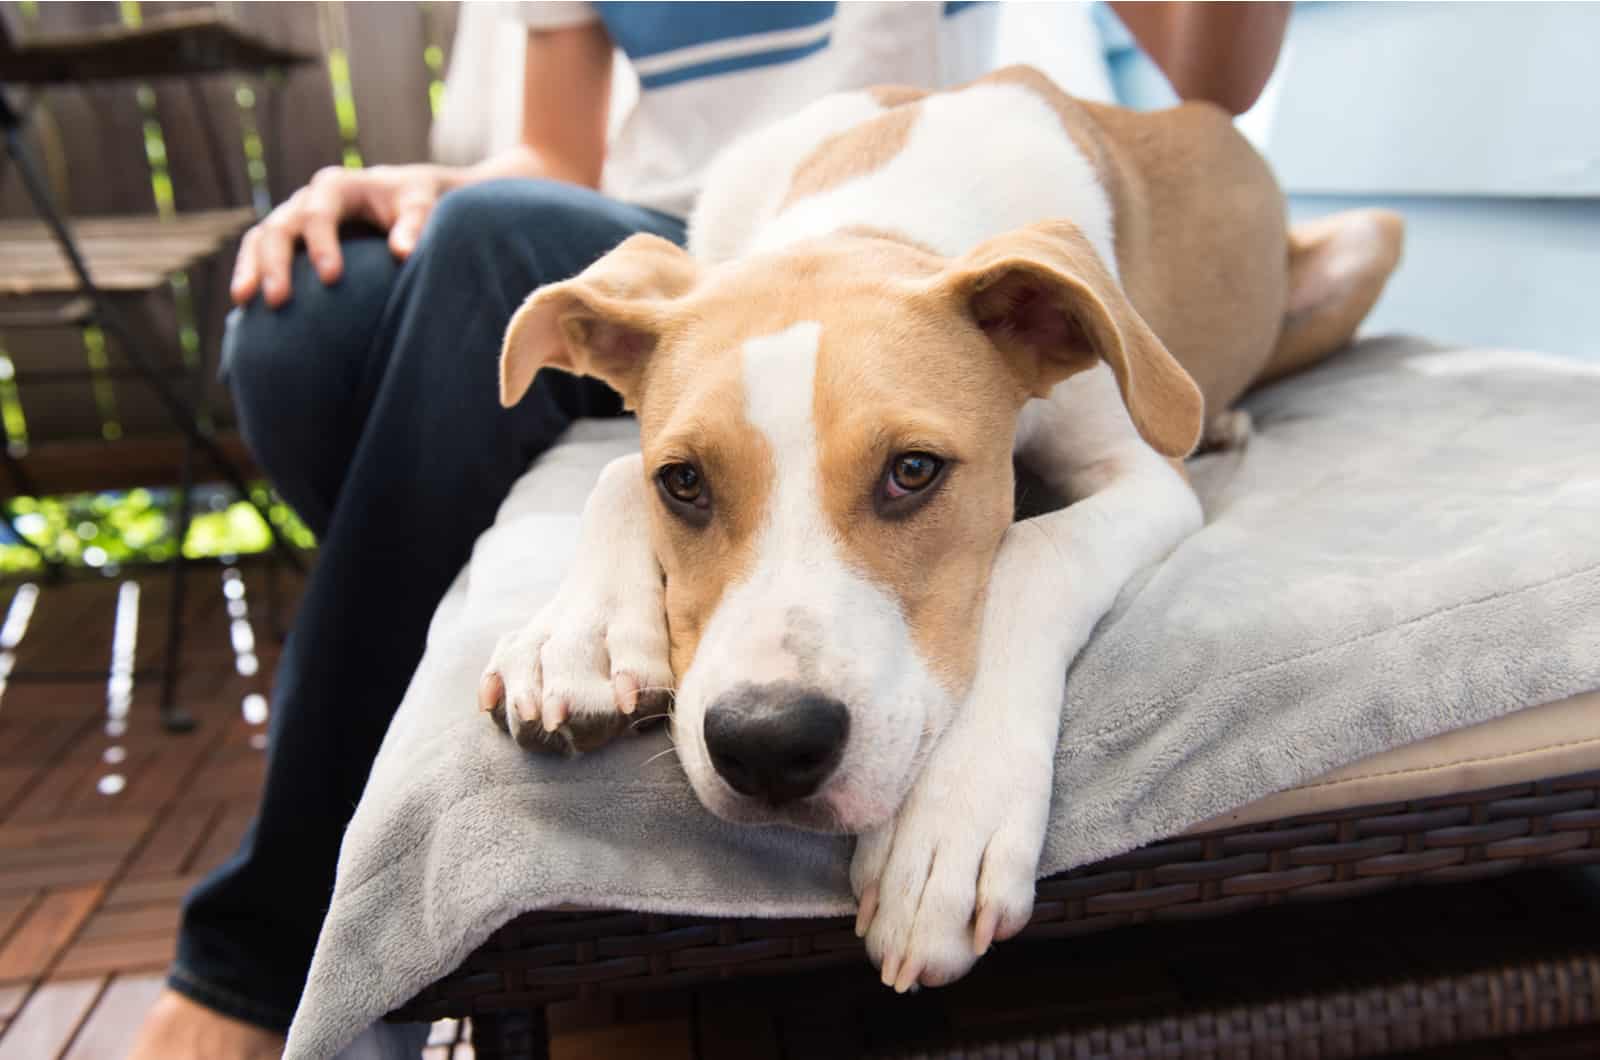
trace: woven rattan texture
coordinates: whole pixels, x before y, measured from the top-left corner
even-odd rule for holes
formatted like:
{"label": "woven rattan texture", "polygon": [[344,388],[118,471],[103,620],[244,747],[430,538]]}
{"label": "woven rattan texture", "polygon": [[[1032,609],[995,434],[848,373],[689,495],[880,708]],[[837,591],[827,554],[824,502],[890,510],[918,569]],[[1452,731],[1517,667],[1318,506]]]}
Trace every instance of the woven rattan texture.
{"label": "woven rattan texture", "polygon": [[[1416,883],[1448,883],[1498,876],[1529,867],[1600,863],[1600,775],[1600,771],[1407,803],[1372,806],[1160,842],[1120,857],[1041,881],[1028,938],[1074,936],[1142,922],[1228,915],[1283,902],[1343,899]],[[425,990],[391,1017],[418,1020],[509,1010],[611,992],[676,988],[743,976],[791,973],[866,959],[849,920],[721,920],[608,912],[527,913],[506,925],[450,975]]]}
{"label": "woven rattan texture", "polygon": [[1452,1044],[1497,1039],[1600,1022],[1600,957],[1593,956],[1518,964],[1473,973],[1406,981],[1344,992],[1109,1025],[1074,1029],[1005,1041],[968,1043],[932,1051],[885,1054],[903,1060],[1121,1060],[1179,1056],[1193,1058],[1228,1057],[1232,1060],[1280,1060],[1287,1057],[1337,1058],[1391,1055]]}

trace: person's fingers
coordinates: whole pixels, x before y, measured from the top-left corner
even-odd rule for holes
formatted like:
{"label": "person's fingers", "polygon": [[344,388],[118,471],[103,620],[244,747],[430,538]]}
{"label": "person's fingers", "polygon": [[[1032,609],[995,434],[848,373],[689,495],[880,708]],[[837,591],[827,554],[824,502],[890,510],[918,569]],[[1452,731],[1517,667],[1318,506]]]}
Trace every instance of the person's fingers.
{"label": "person's fingers", "polygon": [[310,189],[302,215],[301,234],[309,259],[323,284],[335,283],[342,275],[342,256],[339,248],[338,227],[343,213],[342,204],[336,190],[325,185],[320,187],[314,184]]}
{"label": "person's fingers", "polygon": [[391,251],[397,258],[406,259],[414,250],[433,205],[433,200],[411,199],[399,205],[394,224],[390,230],[389,241]]}
{"label": "person's fingers", "polygon": [[277,308],[286,303],[291,295],[290,271],[294,246],[298,232],[298,210],[294,208],[295,200],[291,199],[290,203],[269,217],[260,227],[256,248],[257,266],[261,279],[262,296],[270,307]]}
{"label": "person's fingers", "polygon": [[381,230],[387,232],[391,230],[397,217],[397,202],[401,187],[390,173],[391,167],[379,166],[362,171],[360,179],[354,182],[349,191],[350,213],[359,215]]}
{"label": "person's fingers", "polygon": [[230,295],[235,304],[243,305],[256,295],[259,285],[259,267],[256,247],[260,236],[258,225],[248,230],[241,240],[233,274],[230,284]]}

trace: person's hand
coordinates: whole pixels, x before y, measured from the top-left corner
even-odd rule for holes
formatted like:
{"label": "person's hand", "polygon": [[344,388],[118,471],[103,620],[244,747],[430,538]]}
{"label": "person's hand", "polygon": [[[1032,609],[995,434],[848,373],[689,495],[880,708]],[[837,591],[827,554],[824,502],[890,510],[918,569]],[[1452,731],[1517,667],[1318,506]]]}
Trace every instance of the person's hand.
{"label": "person's hand", "polygon": [[390,250],[403,260],[414,248],[427,219],[438,199],[461,181],[461,171],[433,163],[351,169],[328,167],[244,235],[229,290],[235,303],[243,304],[260,292],[266,303],[275,308],[284,304],[291,296],[290,268],[296,244],[303,241],[314,268],[324,285],[339,280],[343,264],[338,237],[338,225],[348,220],[364,220],[387,232]]}

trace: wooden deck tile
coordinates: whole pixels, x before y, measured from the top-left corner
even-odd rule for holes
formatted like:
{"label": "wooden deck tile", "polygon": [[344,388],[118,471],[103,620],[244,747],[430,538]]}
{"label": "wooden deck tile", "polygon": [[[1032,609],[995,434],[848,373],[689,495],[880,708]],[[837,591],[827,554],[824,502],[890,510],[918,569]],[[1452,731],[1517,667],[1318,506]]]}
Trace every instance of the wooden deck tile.
{"label": "wooden deck tile", "polygon": [[0,1025],[12,1019],[19,1010],[31,988],[30,984],[15,984],[8,986],[0,987]]}
{"label": "wooden deck tile", "polygon": [[95,859],[75,861],[5,870],[0,876],[0,894],[34,891],[53,888],[69,888],[101,884],[112,876],[120,863],[120,857],[104,857]]}
{"label": "wooden deck tile", "polygon": [[136,939],[152,936],[161,937],[176,935],[180,911],[176,905],[157,905],[123,909],[102,910],[92,915],[79,934],[79,942]]}
{"label": "wooden deck tile", "polygon": [[193,872],[207,873],[218,865],[236,850],[254,814],[254,804],[246,806],[234,806],[225,811],[208,837],[204,845],[197,853],[191,865]]}
{"label": "wooden deck tile", "polygon": [[[62,794],[59,812],[79,814],[112,805],[124,810],[156,811],[170,803],[183,787],[199,764],[215,745],[218,733],[189,733],[170,739],[165,747],[143,751],[132,750],[122,743],[125,759],[117,763],[106,763],[101,756],[104,746],[97,750],[83,779]],[[99,778],[114,774],[123,778],[123,785],[113,799],[102,793],[97,786]]]}
{"label": "wooden deck tile", "polygon": [[8,808],[20,800],[28,787],[42,772],[40,768],[25,766],[0,766],[0,820],[4,819]]}
{"label": "wooden deck tile", "polygon": [[176,906],[187,892],[202,878],[201,874],[134,880],[115,885],[107,896],[104,909],[116,909],[155,904],[168,904]]}
{"label": "wooden deck tile", "polygon": [[110,1060],[124,1055],[145,1014],[163,987],[163,977],[157,975],[118,976],[111,981],[62,1060]]}
{"label": "wooden deck tile", "polygon": [[59,761],[47,770],[13,808],[6,820],[21,823],[46,822],[61,816],[64,805],[78,793],[93,786],[100,766],[98,759],[84,759],[80,757],[71,757]]}
{"label": "wooden deck tile", "polygon": [[103,895],[103,883],[49,892],[33,906],[23,921],[0,950],[0,984],[34,979],[44,974],[58,953],[75,935]]}
{"label": "wooden deck tile", "polygon": [[68,978],[115,973],[120,971],[159,972],[167,968],[175,958],[176,928],[166,934],[139,938],[102,940],[81,940],[68,947],[51,971],[52,978]]}
{"label": "wooden deck tile", "polygon": [[128,853],[137,837],[121,841],[107,840],[96,842],[36,847],[20,847],[0,848],[0,875],[19,870],[62,863],[110,859],[118,863]]}
{"label": "wooden deck tile", "polygon": [[175,876],[182,873],[206,838],[222,811],[220,804],[208,799],[188,801],[175,807],[160,820],[125,870],[123,878],[130,880],[152,877]]}
{"label": "wooden deck tile", "polygon": [[[18,672],[46,671],[53,672],[105,669],[109,664],[114,617],[116,587],[109,583],[83,581],[45,587],[39,594],[28,633],[16,650]],[[104,689],[89,686],[76,686],[92,696]]]}
{"label": "wooden deck tile", "polygon": [[70,1043],[98,998],[104,984],[103,978],[73,981],[46,983],[31,994],[16,1017],[8,1024],[4,1035],[0,1037],[0,1060],[53,1060]]}
{"label": "wooden deck tile", "polygon": [[6,747],[14,736],[16,741],[0,768],[0,821],[8,820],[30,797],[36,788],[50,780],[57,764],[91,723],[82,716],[13,724],[10,736],[0,730],[0,747]]}
{"label": "wooden deck tile", "polygon": [[105,841],[136,841],[148,828],[152,822],[151,814],[102,814],[71,818],[58,818],[50,821],[30,824],[9,823],[0,828],[0,852],[16,848],[43,849]]}
{"label": "wooden deck tile", "polygon": [[4,714],[0,716],[0,735],[5,739],[0,744],[0,763],[35,767],[47,764],[70,748],[89,720],[89,715],[81,708],[63,712],[53,717],[37,718],[24,715],[11,704],[8,688],[8,698]]}
{"label": "wooden deck tile", "polygon": [[0,894],[0,944],[4,944],[12,932],[21,922],[37,898],[35,893],[15,893],[11,894]]}

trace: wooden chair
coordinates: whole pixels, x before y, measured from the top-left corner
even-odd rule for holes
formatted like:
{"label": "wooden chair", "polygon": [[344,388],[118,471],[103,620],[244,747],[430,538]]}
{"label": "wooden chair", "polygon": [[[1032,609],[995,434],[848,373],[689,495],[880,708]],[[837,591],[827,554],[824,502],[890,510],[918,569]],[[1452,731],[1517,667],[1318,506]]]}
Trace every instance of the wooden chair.
{"label": "wooden chair", "polygon": [[[198,481],[227,480],[248,499],[247,477],[257,477],[237,433],[225,388],[215,380],[215,357],[228,307],[227,278],[238,237],[250,223],[328,164],[417,161],[426,158],[432,99],[454,24],[454,4],[164,4],[145,21],[136,5],[0,3],[0,83],[10,92],[16,154],[35,160],[33,181],[26,165],[0,163],[0,355],[0,401],[10,389],[9,424],[0,420],[0,498],[159,485],[179,486],[162,712],[169,729],[192,724],[174,697],[182,634],[183,556],[191,487]],[[42,556],[54,574],[61,566],[47,549]]]}

